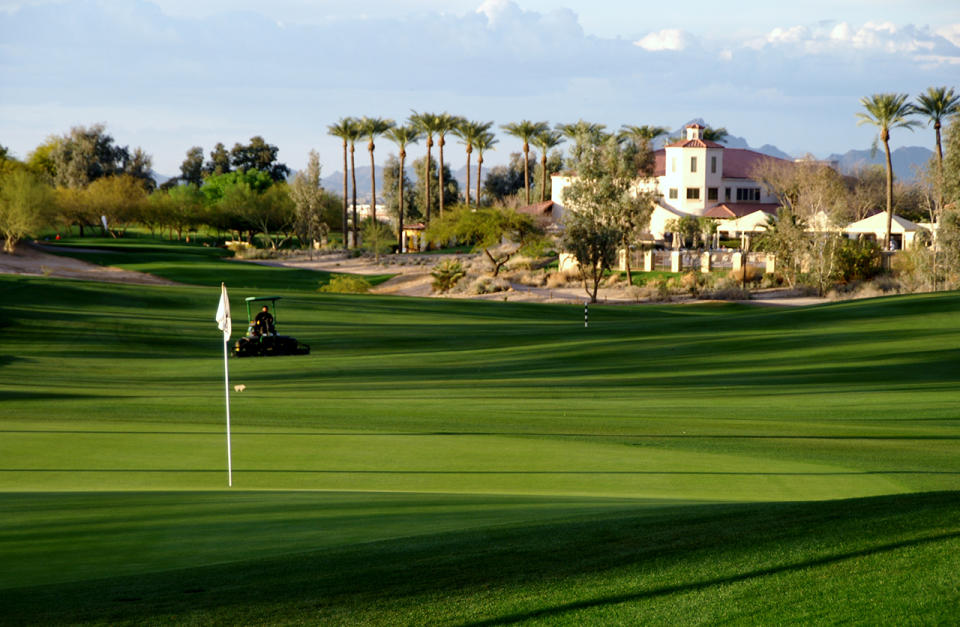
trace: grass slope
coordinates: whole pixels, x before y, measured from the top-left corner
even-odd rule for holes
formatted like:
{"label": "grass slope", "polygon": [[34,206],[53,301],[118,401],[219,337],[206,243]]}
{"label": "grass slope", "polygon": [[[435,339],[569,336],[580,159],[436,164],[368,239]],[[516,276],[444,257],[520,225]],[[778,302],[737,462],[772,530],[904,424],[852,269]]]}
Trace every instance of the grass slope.
{"label": "grass slope", "polygon": [[[787,311],[718,306],[596,308],[586,330],[578,307],[332,295],[301,291],[278,269],[264,268],[264,285],[282,295],[281,329],[314,346],[309,357],[231,360],[231,378],[248,389],[233,396],[235,489],[225,489],[222,354],[213,318],[219,293],[207,287],[150,288],[0,276],[0,408],[0,611],[7,622],[184,622],[513,623],[947,621],[956,616],[960,457],[957,294],[900,297]],[[191,263],[160,251],[157,263],[174,271]],[[235,313],[248,290],[234,289]],[[200,283],[217,285],[209,268]]]}
{"label": "grass slope", "polygon": [[[194,285],[218,285],[222,281],[233,287],[264,290],[283,289],[312,291],[329,282],[331,273],[301,269],[275,268],[232,260],[230,252],[219,248],[166,242],[159,240],[123,240],[87,237],[61,240],[57,243],[47,242],[46,250],[92,263],[152,274],[177,282]],[[366,277],[374,286],[388,280],[392,275],[385,274]]]}

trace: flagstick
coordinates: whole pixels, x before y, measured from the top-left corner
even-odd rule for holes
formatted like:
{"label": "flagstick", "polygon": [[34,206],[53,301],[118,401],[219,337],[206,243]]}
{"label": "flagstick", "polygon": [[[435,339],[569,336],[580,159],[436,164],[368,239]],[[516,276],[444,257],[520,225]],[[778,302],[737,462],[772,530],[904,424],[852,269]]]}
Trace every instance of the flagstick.
{"label": "flagstick", "polygon": [[227,447],[228,477],[228,487],[232,487],[232,464],[231,445],[230,422],[230,403],[229,386],[228,363],[228,340],[224,340],[224,357],[225,379],[226,411],[226,425]]}

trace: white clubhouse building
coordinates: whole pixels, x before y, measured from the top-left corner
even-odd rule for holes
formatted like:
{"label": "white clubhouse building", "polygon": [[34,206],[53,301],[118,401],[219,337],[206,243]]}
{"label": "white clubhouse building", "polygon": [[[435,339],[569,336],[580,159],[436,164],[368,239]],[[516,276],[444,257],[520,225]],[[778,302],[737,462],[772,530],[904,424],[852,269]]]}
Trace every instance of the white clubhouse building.
{"label": "white clubhouse building", "polygon": [[[685,216],[710,217],[722,220],[725,226],[733,226],[736,222],[755,231],[755,225],[764,223],[767,215],[775,214],[778,204],[776,198],[750,177],[754,168],[763,160],[782,160],[750,150],[728,148],[716,142],[702,139],[703,126],[695,123],[685,127],[686,137],[655,152],[654,177],[638,181],[638,191],[653,191],[658,197],[649,228],[649,238],[661,241],[665,239],[666,224],[669,220]],[[559,216],[563,214],[564,192],[576,177],[568,174],[557,174],[552,177],[552,200],[559,210],[554,212]]]}

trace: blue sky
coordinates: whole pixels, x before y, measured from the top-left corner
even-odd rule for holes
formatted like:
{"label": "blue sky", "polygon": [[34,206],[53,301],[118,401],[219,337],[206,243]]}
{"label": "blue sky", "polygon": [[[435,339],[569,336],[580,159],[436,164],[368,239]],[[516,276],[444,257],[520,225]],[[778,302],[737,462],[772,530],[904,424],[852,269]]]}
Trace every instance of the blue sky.
{"label": "blue sky", "polygon": [[[884,90],[916,94],[932,84],[960,87],[960,3],[948,1],[810,0],[803,3],[752,2],[605,2],[601,0],[353,0],[207,0],[0,0],[0,142],[22,157],[51,134],[64,133],[71,125],[105,122],[118,143],[146,148],[160,173],[176,174],[187,149],[198,144],[208,152],[218,140],[230,146],[257,133],[280,147],[280,158],[294,168],[302,167],[311,148],[318,149],[327,175],[340,167],[340,143],[326,135],[326,126],[344,115],[375,115],[403,120],[411,109],[445,111],[500,124],[523,119],[567,122],[582,118],[616,127],[625,123],[675,127],[696,116],[746,139],[753,145],[773,144],[791,153],[812,152],[818,156],[871,145],[873,130],[855,124],[859,97]],[[932,130],[895,132],[893,145],[931,145]],[[512,138],[502,137],[497,152],[486,156],[493,164],[520,148]],[[393,149],[385,139],[378,142],[378,162]],[[446,151],[455,168],[464,162],[461,150]]]}

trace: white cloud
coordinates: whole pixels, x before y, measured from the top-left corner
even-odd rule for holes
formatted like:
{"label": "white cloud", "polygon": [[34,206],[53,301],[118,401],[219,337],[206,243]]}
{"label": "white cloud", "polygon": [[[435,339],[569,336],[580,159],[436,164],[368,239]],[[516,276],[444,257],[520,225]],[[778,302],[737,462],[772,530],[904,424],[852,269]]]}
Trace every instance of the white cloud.
{"label": "white cloud", "polygon": [[938,28],[934,31],[936,34],[951,42],[955,46],[960,47],[960,23],[945,25]]}
{"label": "white cloud", "polygon": [[960,58],[960,48],[947,35],[960,39],[960,24],[955,30],[947,26],[935,32],[926,27],[918,27],[911,25],[899,26],[890,22],[873,22],[869,21],[858,27],[846,22],[826,22],[811,26],[800,25],[775,28],[768,33],[762,42],[755,40],[749,46],[755,49],[770,47],[798,54],[824,54],[843,55],[851,53],[888,55],[905,54],[923,55],[925,59],[942,58],[947,62],[952,58]]}
{"label": "white cloud", "polygon": [[634,42],[634,45],[649,51],[681,51],[688,47],[689,39],[689,35],[683,31],[678,29],[664,29],[656,32],[650,33],[641,39]]}

